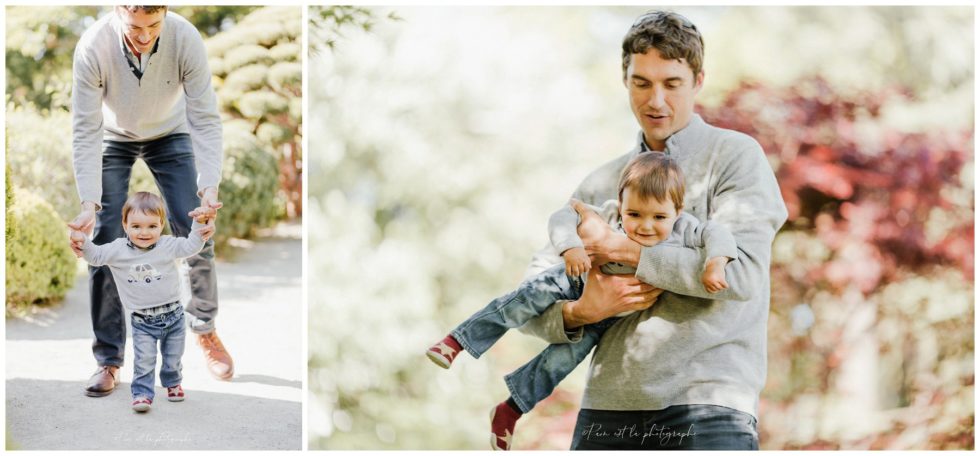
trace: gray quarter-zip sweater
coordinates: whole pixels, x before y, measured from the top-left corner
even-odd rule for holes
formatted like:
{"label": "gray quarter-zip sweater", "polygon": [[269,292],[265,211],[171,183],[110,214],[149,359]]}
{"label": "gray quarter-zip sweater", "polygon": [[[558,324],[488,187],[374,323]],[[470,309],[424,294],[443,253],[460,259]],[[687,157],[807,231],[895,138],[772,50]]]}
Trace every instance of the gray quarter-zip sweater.
{"label": "gray quarter-zip sweater", "polygon": [[[672,293],[664,293],[651,308],[623,318],[603,334],[591,361],[582,408],[602,410],[659,410],[673,405],[704,404],[724,406],[757,416],[758,399],[766,378],[766,340],[770,293],[769,273],[772,241],[788,215],[772,170],[758,142],[745,134],[708,125],[696,114],[687,126],[667,139],[665,152],[677,161],[686,178],[685,211],[702,221],[712,221],[726,227],[735,238],[739,255],[725,267],[729,288],[715,294],[707,293],[699,279],[706,258],[703,250],[665,243],[643,249],[635,277]],[[572,196],[593,206],[616,196],[619,175],[632,156],[647,152],[641,132],[636,147],[630,152],[596,169],[580,185]],[[581,328],[572,334],[566,333],[562,315],[562,300],[521,329],[553,343],[573,343],[581,337]],[[532,262],[530,274],[554,259],[541,251]]]}
{"label": "gray quarter-zip sweater", "polygon": [[84,32],[75,48],[73,64],[72,112],[73,126],[73,159],[77,188],[81,201],[91,201],[101,206],[102,186],[102,139],[126,142],[146,141],[180,133],[190,133],[198,177],[198,191],[220,184],[222,156],[222,126],[213,89],[205,46],[197,29],[183,17],[171,12],[166,13],[163,28],[153,51],[133,67],[130,62],[133,57],[123,39],[123,24],[114,11],[102,17]]}
{"label": "gray quarter-zip sweater", "polygon": [[150,248],[144,249],[132,245],[127,237],[116,239],[108,244],[97,245],[87,238],[82,249],[84,259],[93,266],[108,265],[113,277],[123,305],[130,310],[138,310],[147,309],[175,302],[180,300],[180,293],[177,260],[195,255],[201,250],[205,242],[198,231],[203,225],[194,221],[188,237],[161,236],[157,243]]}

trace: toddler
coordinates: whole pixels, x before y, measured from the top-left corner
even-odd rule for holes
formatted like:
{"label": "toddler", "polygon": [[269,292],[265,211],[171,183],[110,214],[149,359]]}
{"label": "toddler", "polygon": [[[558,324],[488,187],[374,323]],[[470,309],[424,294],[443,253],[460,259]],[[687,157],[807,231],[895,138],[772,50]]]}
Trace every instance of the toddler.
{"label": "toddler", "polygon": [[[682,212],[685,188],[682,172],[673,160],[661,153],[649,152],[640,154],[629,162],[622,172],[619,183],[619,199],[607,201],[600,208],[589,207],[634,241],[648,248],[662,242],[674,242],[690,247],[704,248],[707,254],[702,280],[707,291],[714,293],[727,288],[724,269],[726,264],[737,257],[737,247],[733,236],[724,227],[711,222],[701,223],[692,215]],[[558,300],[575,300],[581,297],[585,282],[577,277],[591,270],[591,262],[577,233],[578,215],[569,205],[554,213],[549,221],[549,234],[552,244],[564,259],[564,265],[557,265],[523,282],[517,290],[494,300],[461,324],[442,340],[428,349],[426,356],[441,367],[448,368],[463,349],[478,359],[509,329],[518,327],[542,313]],[[528,363],[504,378],[512,396],[491,411],[491,445],[494,450],[509,450],[516,420],[553,392],[554,388],[588,355],[606,330],[620,318],[634,312],[627,312],[585,327],[582,340],[576,343],[552,344]],[[606,263],[599,268],[604,274],[635,274],[635,268],[617,263]]]}
{"label": "toddler", "polygon": [[122,304],[130,311],[134,352],[134,375],[131,387],[133,410],[140,413],[149,411],[154,397],[154,382],[158,341],[162,361],[160,379],[163,386],[167,388],[167,399],[172,402],[183,401],[181,362],[185,341],[184,312],[181,304],[177,260],[197,254],[214,232],[214,224],[204,225],[205,208],[199,208],[187,215],[195,218],[189,237],[161,236],[166,215],[164,203],[159,196],[146,192],[137,192],[125,202],[122,211],[122,221],[126,236],[104,245],[95,245],[84,233],[73,230],[70,234],[72,243],[81,245],[84,259],[93,266],[108,265],[114,279]]}

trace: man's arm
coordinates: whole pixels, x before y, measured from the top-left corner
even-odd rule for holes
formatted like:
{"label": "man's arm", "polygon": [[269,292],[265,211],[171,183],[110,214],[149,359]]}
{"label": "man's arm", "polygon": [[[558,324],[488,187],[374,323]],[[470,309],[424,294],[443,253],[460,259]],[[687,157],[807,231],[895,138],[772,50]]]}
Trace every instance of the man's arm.
{"label": "man's arm", "polygon": [[221,177],[222,153],[222,126],[215,94],[211,84],[212,75],[209,68],[205,45],[195,30],[193,35],[188,37],[180,58],[182,82],[185,95],[187,120],[194,151],[196,168],[199,174],[198,181],[198,195],[202,197],[202,202],[206,203],[211,200],[204,201],[209,195],[209,188],[213,186],[213,200],[217,202],[217,190]]}
{"label": "man's arm", "polygon": [[713,192],[710,213],[713,221],[728,228],[738,247],[738,258],[728,263],[724,271],[730,288],[716,293],[707,292],[699,279],[706,258],[703,251],[661,243],[656,246],[642,249],[635,259],[637,266],[636,277],[647,283],[678,294],[710,299],[733,300],[745,300],[755,294],[764,283],[769,269],[772,243],[776,233],[786,220],[787,212],[773,173],[760,146],[752,140],[752,146],[730,156],[731,160],[723,168]]}
{"label": "man's arm", "polygon": [[[78,193],[84,207],[82,212],[91,209],[92,214],[100,208],[102,192],[102,171],[101,150],[103,138],[103,84],[99,64],[94,53],[89,51],[89,43],[84,40],[77,45],[74,53],[72,71],[73,75],[71,100],[72,108],[72,146],[74,174]],[[94,225],[94,220],[86,218],[79,223]],[[88,226],[84,226],[80,231],[85,231]]]}

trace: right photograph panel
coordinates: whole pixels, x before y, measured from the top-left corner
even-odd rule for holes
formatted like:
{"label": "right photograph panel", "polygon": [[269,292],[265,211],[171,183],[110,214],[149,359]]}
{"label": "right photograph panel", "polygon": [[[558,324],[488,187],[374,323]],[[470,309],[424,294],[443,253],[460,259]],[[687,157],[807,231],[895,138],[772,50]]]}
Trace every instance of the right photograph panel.
{"label": "right photograph panel", "polygon": [[652,10],[642,7],[411,7],[311,6],[309,12],[308,268],[309,333],[307,430],[310,450],[585,450],[974,449],[974,47],[974,10],[969,7],[686,7]]}

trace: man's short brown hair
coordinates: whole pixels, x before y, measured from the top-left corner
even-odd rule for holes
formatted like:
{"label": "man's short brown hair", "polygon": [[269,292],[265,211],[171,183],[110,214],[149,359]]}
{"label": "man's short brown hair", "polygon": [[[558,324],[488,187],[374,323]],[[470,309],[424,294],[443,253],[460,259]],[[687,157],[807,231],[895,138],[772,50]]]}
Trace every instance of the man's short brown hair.
{"label": "man's short brown hair", "polygon": [[120,5],[118,6],[125,9],[131,13],[135,13],[141,11],[146,14],[153,14],[161,10],[166,10],[168,6],[164,5],[153,5],[149,6],[139,5]]}
{"label": "man's short brown hair", "polygon": [[644,54],[652,48],[656,49],[664,60],[684,59],[691,69],[695,77],[702,72],[704,45],[702,37],[697,28],[688,19],[677,13],[665,11],[653,11],[640,16],[631,27],[624,38],[622,46],[622,62],[623,76],[625,81],[632,54]]}
{"label": "man's short brown hair", "polygon": [[125,227],[128,219],[128,215],[132,212],[138,212],[149,215],[154,215],[159,217],[162,225],[166,216],[166,212],[164,203],[160,196],[147,192],[137,192],[128,198],[123,207],[122,212],[122,222]]}
{"label": "man's short brown hair", "polygon": [[661,202],[670,201],[674,203],[676,211],[680,212],[684,205],[685,183],[682,171],[673,159],[659,152],[644,152],[636,156],[627,164],[622,173],[619,182],[619,201],[622,202],[623,192],[628,188],[633,191],[641,199],[653,198]]}

